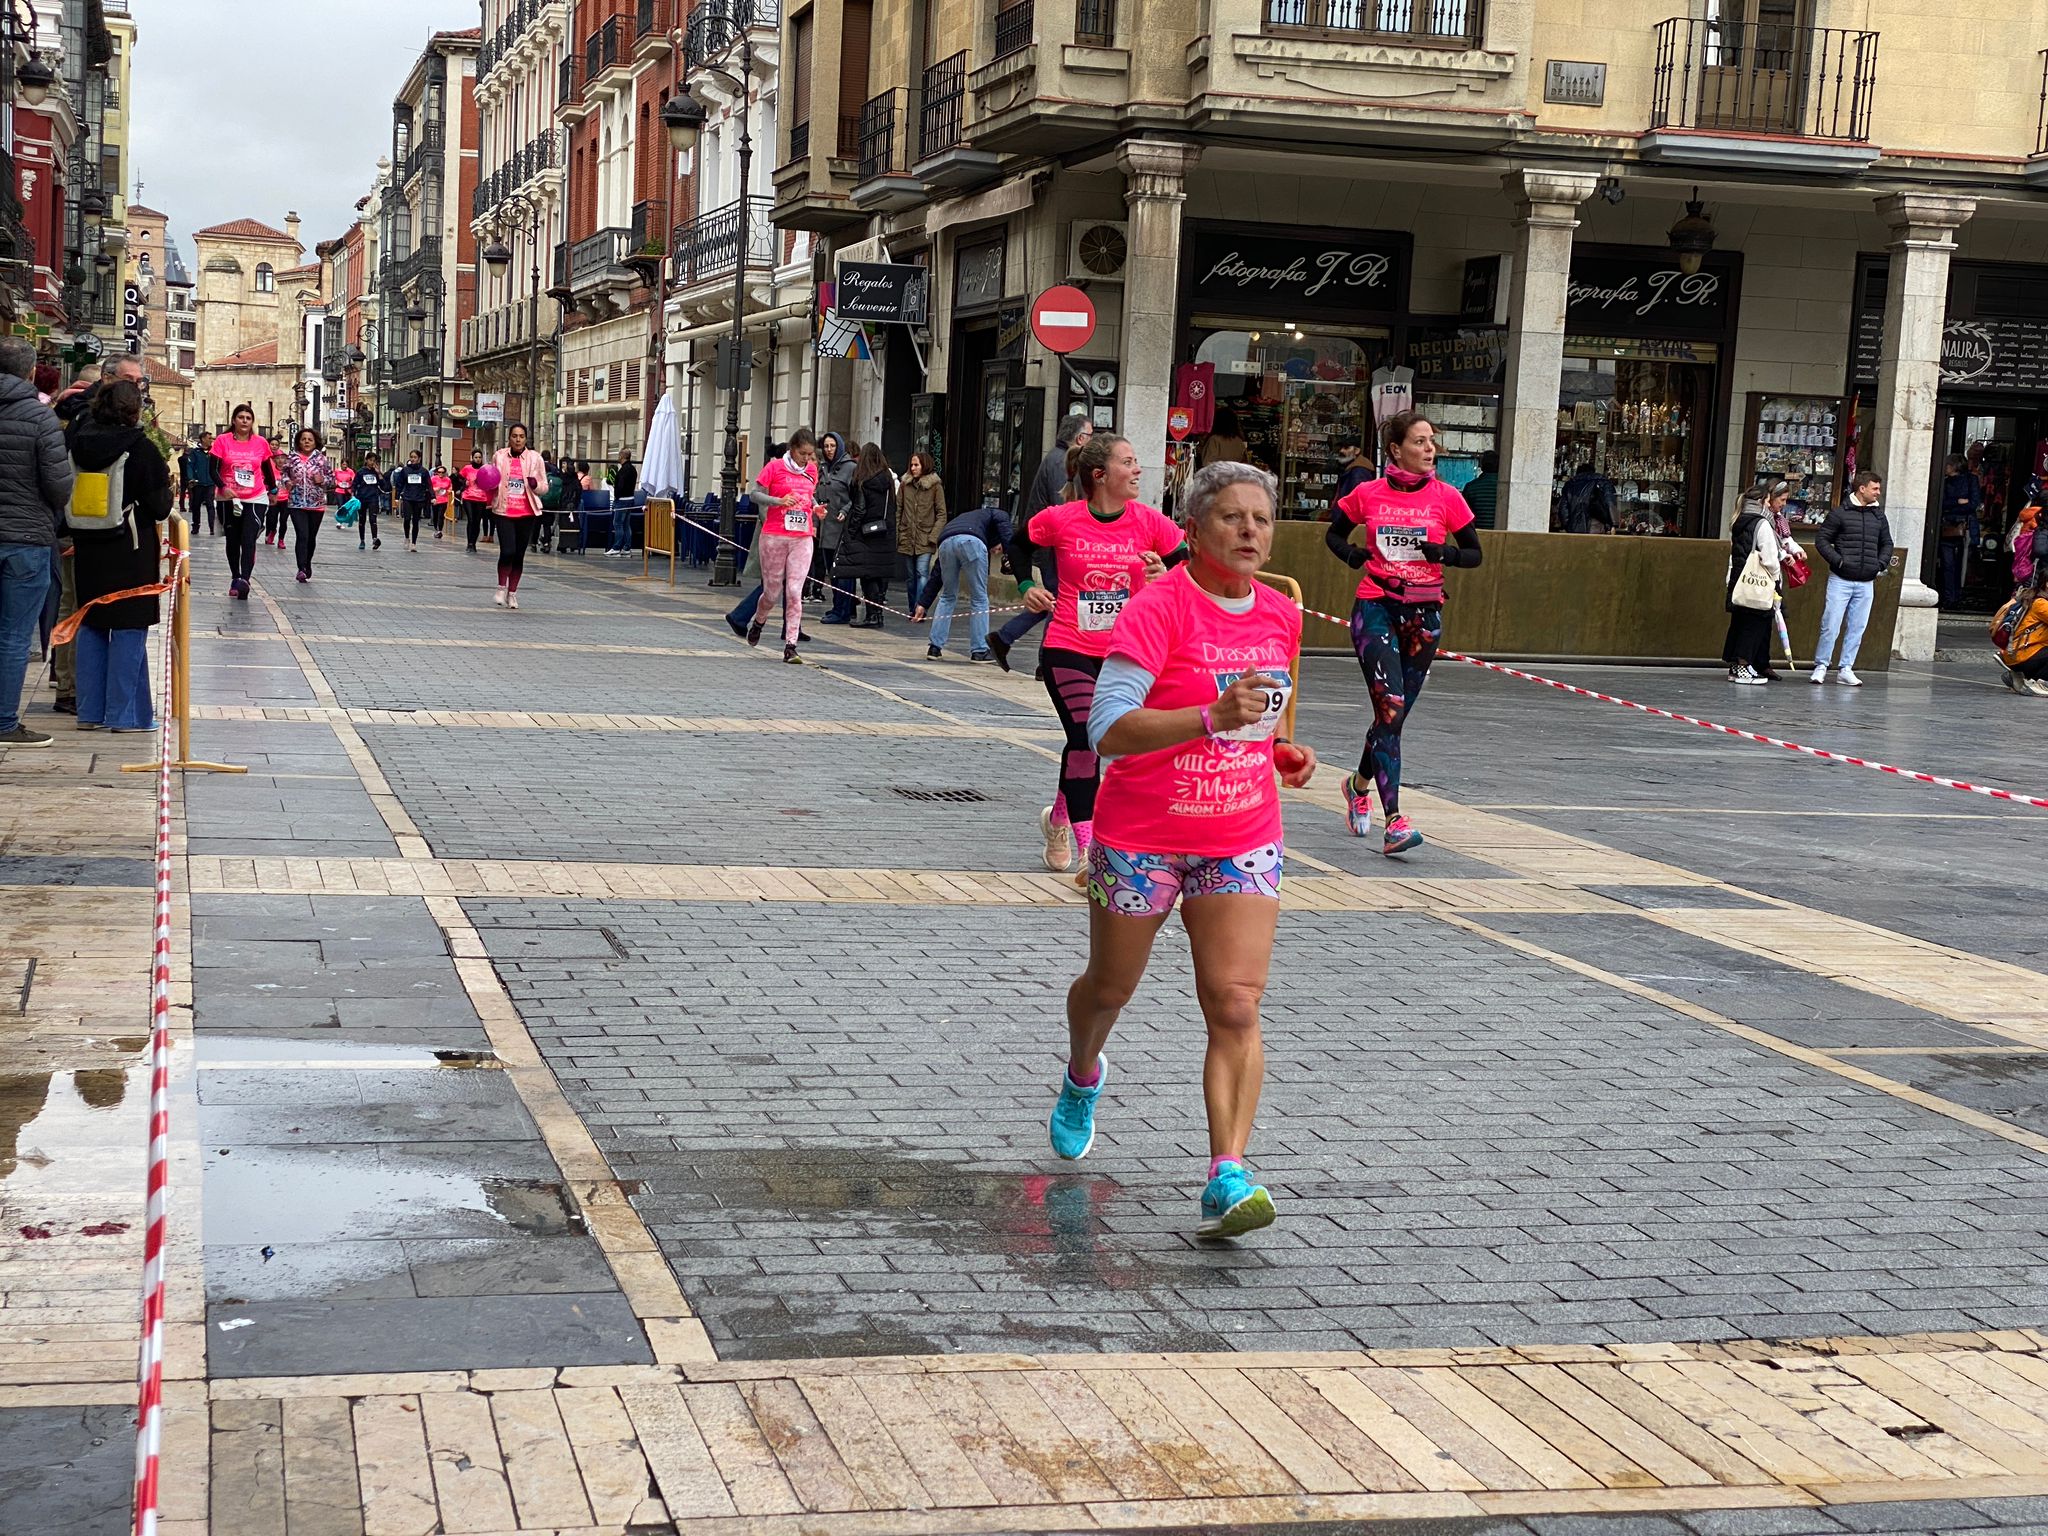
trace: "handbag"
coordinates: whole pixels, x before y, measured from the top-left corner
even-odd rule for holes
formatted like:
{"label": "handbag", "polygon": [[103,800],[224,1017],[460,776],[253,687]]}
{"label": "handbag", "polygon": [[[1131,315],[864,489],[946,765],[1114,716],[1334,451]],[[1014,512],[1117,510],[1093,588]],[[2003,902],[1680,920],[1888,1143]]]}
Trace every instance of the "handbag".
{"label": "handbag", "polygon": [[1755,611],[1768,611],[1776,606],[1778,595],[1776,585],[1757,550],[1752,549],[1740,573],[1735,579],[1728,599],[1734,606]]}
{"label": "handbag", "polygon": [[1804,556],[1789,556],[1782,562],[1781,567],[1787,587],[1795,590],[1806,585],[1811,577],[1810,567]]}

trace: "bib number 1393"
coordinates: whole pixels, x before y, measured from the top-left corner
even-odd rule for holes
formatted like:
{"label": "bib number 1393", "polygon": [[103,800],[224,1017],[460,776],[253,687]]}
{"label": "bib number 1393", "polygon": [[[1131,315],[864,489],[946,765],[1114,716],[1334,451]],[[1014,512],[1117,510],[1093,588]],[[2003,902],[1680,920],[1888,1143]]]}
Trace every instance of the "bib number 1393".
{"label": "bib number 1393", "polygon": [[[1263,667],[1258,670],[1275,684],[1265,691],[1265,708],[1259,719],[1236,729],[1216,733],[1217,739],[1250,742],[1269,741],[1275,734],[1284,715],[1294,687],[1291,673],[1285,668]],[[1220,672],[1213,674],[1219,697],[1238,681],[1241,672]]]}
{"label": "bib number 1393", "polygon": [[1078,629],[1084,632],[1105,632],[1111,630],[1129,596],[1127,589],[1091,590],[1079,592],[1077,600]]}

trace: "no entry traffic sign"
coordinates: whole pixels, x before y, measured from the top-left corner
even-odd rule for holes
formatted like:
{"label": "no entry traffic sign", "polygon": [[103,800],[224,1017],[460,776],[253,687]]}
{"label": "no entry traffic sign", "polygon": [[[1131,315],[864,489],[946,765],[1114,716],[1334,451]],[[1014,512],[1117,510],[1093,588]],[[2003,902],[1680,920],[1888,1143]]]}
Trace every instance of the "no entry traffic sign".
{"label": "no entry traffic sign", "polygon": [[1073,286],[1060,285],[1044,290],[1033,303],[1031,311],[1031,328],[1036,339],[1051,352],[1063,355],[1073,352],[1088,342],[1093,336],[1097,321],[1094,305],[1085,293]]}

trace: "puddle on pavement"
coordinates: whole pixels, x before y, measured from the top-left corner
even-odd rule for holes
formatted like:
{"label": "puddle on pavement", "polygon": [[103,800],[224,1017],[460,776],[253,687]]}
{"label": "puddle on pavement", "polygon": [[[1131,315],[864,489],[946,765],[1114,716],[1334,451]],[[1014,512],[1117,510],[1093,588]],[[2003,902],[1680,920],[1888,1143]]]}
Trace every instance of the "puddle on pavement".
{"label": "puddle on pavement", "polygon": [[[12,1214],[44,1198],[125,1190],[138,1184],[137,1157],[147,1090],[147,1066],[133,1066],[0,1075],[0,1204]],[[132,1125],[117,1115],[125,1104],[132,1104]],[[147,1042],[137,1040],[135,1054]]]}
{"label": "puddle on pavement", "polygon": [[565,1235],[582,1230],[561,1183],[544,1179],[477,1174],[398,1148],[362,1146],[304,1147],[250,1145],[207,1149],[203,1222],[207,1244],[270,1246],[329,1243],[355,1239]]}
{"label": "puddle on pavement", "polygon": [[489,1050],[443,1050],[399,1044],[209,1035],[196,1040],[196,1059],[201,1068],[271,1069],[397,1067],[463,1069],[498,1069],[503,1065]]}
{"label": "puddle on pavement", "polygon": [[1113,1178],[1077,1174],[973,1173],[942,1164],[864,1151],[822,1147],[742,1150],[717,1157],[715,1189],[722,1206],[844,1220],[868,1229],[881,1222],[911,1242],[922,1239],[931,1252],[995,1255],[1008,1261],[1015,1271],[1046,1284],[1120,1293],[1235,1284],[1231,1271],[1257,1262],[1231,1247],[1190,1245],[1179,1252],[1124,1249],[1104,1220],[1110,1205],[1126,1193]]}

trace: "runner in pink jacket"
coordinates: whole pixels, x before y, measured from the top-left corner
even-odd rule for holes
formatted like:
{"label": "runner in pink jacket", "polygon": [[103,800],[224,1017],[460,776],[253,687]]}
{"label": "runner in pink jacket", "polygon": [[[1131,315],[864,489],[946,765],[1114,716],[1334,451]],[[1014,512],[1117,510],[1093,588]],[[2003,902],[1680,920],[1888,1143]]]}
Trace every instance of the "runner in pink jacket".
{"label": "runner in pink jacket", "polygon": [[527,433],[524,425],[513,425],[508,432],[508,447],[499,449],[492,460],[498,479],[491,506],[499,529],[498,588],[494,603],[516,610],[526,551],[539,524],[540,501],[547,484],[546,466],[539,453],[527,447]]}

